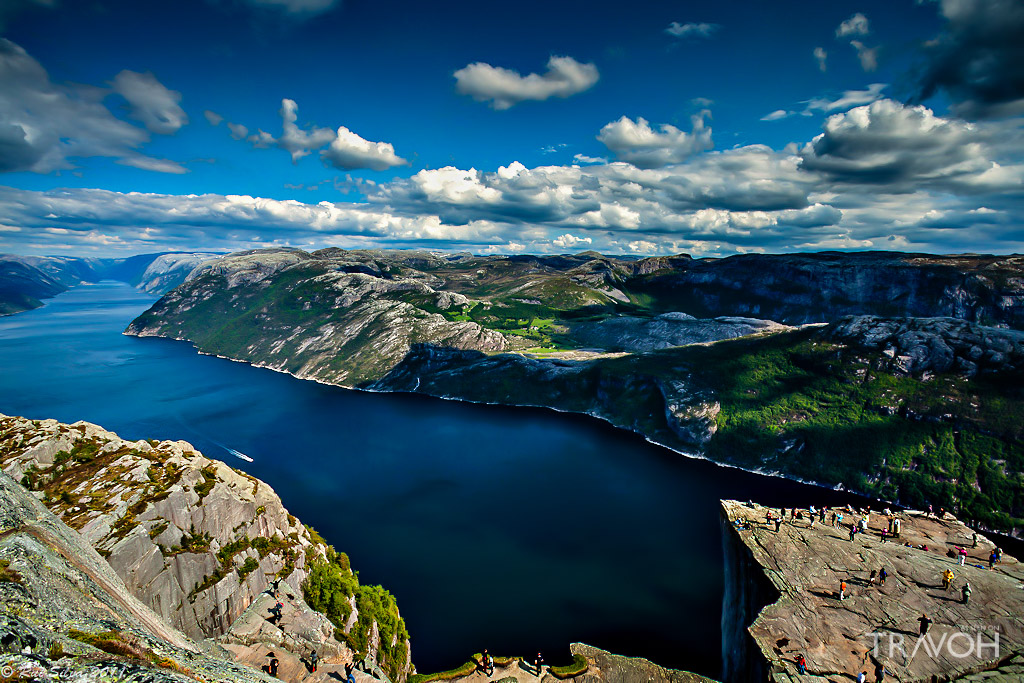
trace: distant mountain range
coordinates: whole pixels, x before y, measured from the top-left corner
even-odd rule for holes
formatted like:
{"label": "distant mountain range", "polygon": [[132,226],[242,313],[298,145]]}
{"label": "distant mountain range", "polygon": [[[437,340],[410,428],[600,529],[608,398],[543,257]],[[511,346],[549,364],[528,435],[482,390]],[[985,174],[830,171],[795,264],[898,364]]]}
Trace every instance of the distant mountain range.
{"label": "distant mountain range", "polygon": [[107,279],[124,281],[151,293],[162,294],[180,284],[196,265],[220,255],[207,253],[159,253],[120,258],[37,257],[0,254],[0,315],[7,315],[33,309],[42,305],[42,300],[56,295],[75,285]]}
{"label": "distant mountain range", "polygon": [[845,487],[904,504],[945,506],[986,525],[1013,530],[1024,523],[1024,257],[882,253],[765,255],[695,260],[685,256],[643,259],[609,257],[591,252],[569,256],[478,256],[412,251],[277,250],[240,252],[202,264],[127,328],[129,334],[189,339],[200,350],[334,384],[383,391],[408,391],[479,402],[541,406],[595,415],[676,450],[751,469]]}

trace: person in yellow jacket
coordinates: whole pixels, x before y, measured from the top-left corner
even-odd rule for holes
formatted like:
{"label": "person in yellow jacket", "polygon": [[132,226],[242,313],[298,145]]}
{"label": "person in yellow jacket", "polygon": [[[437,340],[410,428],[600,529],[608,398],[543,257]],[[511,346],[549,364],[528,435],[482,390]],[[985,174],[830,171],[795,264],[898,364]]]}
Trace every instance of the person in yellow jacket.
{"label": "person in yellow jacket", "polygon": [[943,588],[948,591],[955,577],[954,573],[948,568],[943,572]]}

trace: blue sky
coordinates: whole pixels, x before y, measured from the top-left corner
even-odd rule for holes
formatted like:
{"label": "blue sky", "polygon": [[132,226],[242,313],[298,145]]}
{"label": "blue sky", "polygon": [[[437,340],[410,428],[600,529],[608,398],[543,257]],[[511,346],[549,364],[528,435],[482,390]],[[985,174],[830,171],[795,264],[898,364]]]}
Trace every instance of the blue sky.
{"label": "blue sky", "polygon": [[0,250],[27,253],[119,254],[170,249],[234,249],[261,246],[427,247],[488,253],[598,251],[641,254],[688,252],[696,255],[836,249],[1015,252],[1022,248],[1024,56],[1017,44],[1024,28],[1023,4],[1007,0],[776,2],[740,0],[624,4],[620,2],[419,3],[312,0],[190,0],[168,3],[15,0],[0,15]]}

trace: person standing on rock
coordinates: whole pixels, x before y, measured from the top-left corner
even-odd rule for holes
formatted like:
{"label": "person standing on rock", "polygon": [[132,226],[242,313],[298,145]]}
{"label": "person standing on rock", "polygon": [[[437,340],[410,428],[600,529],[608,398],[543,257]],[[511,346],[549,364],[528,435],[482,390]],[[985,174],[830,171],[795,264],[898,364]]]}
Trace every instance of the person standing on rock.
{"label": "person standing on rock", "polygon": [[886,570],[883,566],[879,571],[879,585],[884,587],[888,574]]}
{"label": "person standing on rock", "polygon": [[876,683],[882,683],[884,680],[887,672],[884,666],[881,662],[876,662],[874,671]]}
{"label": "person standing on rock", "polygon": [[965,582],[961,590],[962,594],[962,604],[968,604],[972,590],[970,586],[969,582]]}
{"label": "person standing on rock", "polygon": [[799,654],[797,657],[795,662],[797,667],[798,673],[802,674],[806,674],[806,660],[802,654]]}
{"label": "person standing on rock", "polygon": [[869,578],[869,585],[874,585],[877,574],[876,570],[872,570],[870,573]]}
{"label": "person standing on rock", "polygon": [[831,523],[833,527],[838,528],[837,521],[837,513],[833,511],[831,515]]}
{"label": "person standing on rock", "polygon": [[922,616],[917,620],[920,622],[920,626],[919,633],[921,637],[927,635],[929,627],[933,622],[926,614],[922,614]]}
{"label": "person standing on rock", "polygon": [[488,677],[493,676],[494,666],[493,657],[489,653],[487,649],[484,649],[481,659],[481,667]]}
{"label": "person standing on rock", "polygon": [[845,594],[847,589],[847,585],[845,581],[841,581],[840,586],[839,597],[840,601],[845,600]]}
{"label": "person standing on rock", "polygon": [[942,575],[943,589],[948,591],[950,588],[953,580],[955,576],[951,570],[947,568]]}
{"label": "person standing on rock", "polygon": [[972,548],[977,548],[978,542],[978,534],[975,532],[973,532],[972,543]]}
{"label": "person standing on rock", "polygon": [[866,683],[867,672],[865,671],[861,671],[857,676],[857,683]]}
{"label": "person standing on rock", "polygon": [[310,671],[314,674],[317,670],[319,658],[318,654],[315,649],[311,649],[308,659],[310,664]]}
{"label": "person standing on rock", "polygon": [[959,563],[960,566],[964,566],[967,556],[967,552],[964,547],[960,547],[958,551]]}
{"label": "person standing on rock", "polygon": [[536,670],[536,674],[539,678],[542,674],[543,660],[544,662],[541,652],[538,652],[534,661],[534,665]]}
{"label": "person standing on rock", "polygon": [[775,520],[775,528],[776,532],[779,532],[781,527],[782,519],[781,521],[781,518]]}
{"label": "person standing on rock", "polygon": [[855,525],[851,524],[849,532],[849,539],[852,543],[853,542],[857,533],[857,529]]}
{"label": "person standing on rock", "polygon": [[354,663],[345,664],[346,683],[355,683],[354,670]]}

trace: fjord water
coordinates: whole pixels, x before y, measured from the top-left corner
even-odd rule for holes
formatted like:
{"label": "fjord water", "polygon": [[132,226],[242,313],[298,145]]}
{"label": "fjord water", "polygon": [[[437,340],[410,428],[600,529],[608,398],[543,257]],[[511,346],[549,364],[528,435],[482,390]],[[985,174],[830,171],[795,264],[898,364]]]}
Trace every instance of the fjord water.
{"label": "fjord water", "polygon": [[[414,396],[348,391],[197,353],[189,343],[122,336],[122,330],[155,300],[123,283],[80,286],[48,301],[44,308],[0,319],[0,412],[36,418],[95,422],[128,438],[180,439],[271,484],[290,511],[350,556],[364,583],[381,583],[395,595],[412,636],[414,661],[422,672],[452,667],[486,646],[493,653],[527,655],[543,649],[549,662],[565,663],[569,642],[578,641],[714,676],[719,674],[723,564],[717,501],[721,498],[754,499],[769,505],[837,504],[850,498],[832,491],[750,474],[683,457],[593,419],[542,410],[473,405]],[[233,456],[228,447],[253,457],[251,464]]]}

